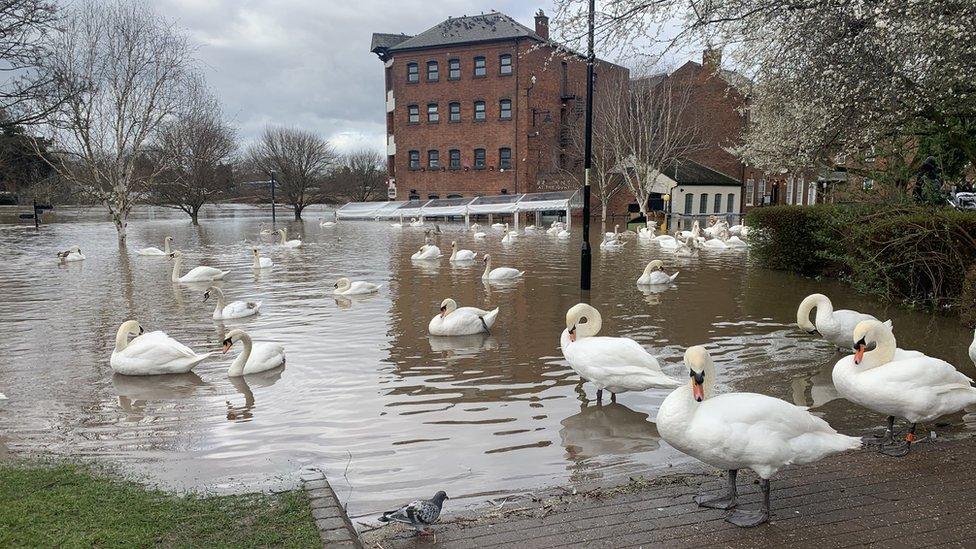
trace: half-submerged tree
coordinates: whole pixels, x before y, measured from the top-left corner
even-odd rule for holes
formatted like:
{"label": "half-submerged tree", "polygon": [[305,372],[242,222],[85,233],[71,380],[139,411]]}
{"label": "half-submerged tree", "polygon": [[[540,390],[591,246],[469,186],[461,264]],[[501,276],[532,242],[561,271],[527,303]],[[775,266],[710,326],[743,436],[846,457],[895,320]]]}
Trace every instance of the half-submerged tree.
{"label": "half-submerged tree", "polygon": [[250,147],[248,155],[254,166],[267,174],[274,172],[282,199],[293,206],[295,219],[299,221],[305,207],[323,200],[324,194],[321,187],[330,167],[336,163],[338,156],[329,142],[314,133],[304,130],[281,127],[268,127],[263,132],[258,142]]}
{"label": "half-submerged tree", "polygon": [[224,120],[219,101],[199,80],[189,86],[187,92],[188,102],[183,112],[163,125],[156,140],[154,160],[165,166],[150,190],[151,200],[158,204],[179,209],[190,216],[193,224],[197,224],[200,210],[207,203],[213,202],[232,185],[230,161],[236,149],[236,131]]}
{"label": "half-submerged tree", "polygon": [[41,76],[48,82],[46,91],[36,99],[39,111],[48,113],[45,120],[55,155],[48,157],[59,174],[82,189],[107,208],[116,227],[120,245],[125,245],[127,221],[132,207],[164,168],[163,164],[145,161],[157,132],[165,121],[181,113],[186,102],[186,85],[191,75],[192,49],[186,37],[144,3],[117,0],[108,2],[82,2],[72,5],[64,14],[63,31],[53,36],[48,46],[49,53],[40,64]]}

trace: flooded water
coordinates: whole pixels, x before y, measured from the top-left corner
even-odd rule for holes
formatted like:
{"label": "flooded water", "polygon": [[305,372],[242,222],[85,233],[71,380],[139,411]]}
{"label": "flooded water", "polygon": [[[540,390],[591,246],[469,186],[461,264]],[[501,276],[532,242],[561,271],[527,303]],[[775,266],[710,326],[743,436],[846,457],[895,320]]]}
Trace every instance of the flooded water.
{"label": "flooded water", "polygon": [[[257,241],[265,212],[243,207],[224,207],[195,227],[183,218],[159,211],[130,223],[129,252],[120,254],[112,225],[93,215],[42,227],[0,226],[0,290],[0,393],[0,455],[38,453],[106,460],[133,474],[171,488],[241,491],[294,485],[301,467],[321,467],[354,516],[445,489],[456,506],[479,504],[490,494],[517,492],[572,481],[653,472],[653,468],[689,460],[659,440],[652,420],[666,391],[621,394],[617,404],[600,406],[582,400],[577,377],[560,356],[559,341],[566,310],[578,301],[578,226],[573,241],[561,241],[540,231],[505,246],[496,230],[489,241],[473,241],[458,224],[441,223],[440,249],[449,252],[452,238],[463,247],[492,254],[494,266],[512,266],[526,271],[522,280],[507,286],[487,286],[481,282],[482,262],[454,267],[446,260],[413,263],[409,257],[424,241],[420,228],[393,229],[385,222],[342,222],[338,227],[320,228],[316,212],[305,223],[279,222],[306,245],[297,251],[260,243],[276,267],[256,277],[248,247]],[[838,429],[853,433],[880,426],[884,419],[836,398],[829,373],[839,355],[825,342],[795,329],[795,310],[802,297],[817,291],[830,295],[838,308],[853,308],[894,320],[900,345],[944,358],[971,376],[974,372],[965,351],[972,334],[952,319],[887,308],[832,281],[815,281],[749,267],[747,252],[704,252],[698,259],[677,259],[635,239],[615,253],[594,249],[592,302],[604,316],[603,334],[633,337],[659,357],[667,373],[684,378],[680,360],[687,345],[706,344],[717,361],[724,389],[757,391],[811,407]],[[218,350],[224,331],[241,326],[256,340],[283,343],[289,360],[283,371],[231,380],[225,373],[239,346],[182,376],[137,378],[113,375],[109,362],[119,324],[134,317],[148,330],[160,329],[200,352]],[[202,264],[233,271],[221,285],[228,298],[262,300],[261,315],[223,324],[210,319],[214,304],[201,300],[206,287],[172,284],[170,259],[134,255],[137,248],[160,245],[167,234],[184,253],[184,269]],[[502,309],[491,335],[451,339],[427,337],[426,325],[448,295],[463,305]],[[680,273],[674,286],[660,293],[643,293],[634,283],[645,264],[658,257]],[[383,284],[378,295],[334,300],[331,285],[341,276]],[[88,260],[58,267],[55,252],[78,243]],[[940,433],[976,428],[959,414]]]}

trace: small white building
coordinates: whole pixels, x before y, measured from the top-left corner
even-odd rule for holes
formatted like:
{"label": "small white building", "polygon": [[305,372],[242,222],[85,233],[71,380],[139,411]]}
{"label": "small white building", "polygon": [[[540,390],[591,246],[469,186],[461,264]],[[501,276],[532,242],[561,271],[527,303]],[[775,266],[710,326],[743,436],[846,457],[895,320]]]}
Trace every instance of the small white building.
{"label": "small white building", "polygon": [[742,183],[736,179],[691,160],[680,160],[662,171],[661,177],[666,178],[671,198],[670,213],[686,216],[699,216],[737,214],[741,213]]}

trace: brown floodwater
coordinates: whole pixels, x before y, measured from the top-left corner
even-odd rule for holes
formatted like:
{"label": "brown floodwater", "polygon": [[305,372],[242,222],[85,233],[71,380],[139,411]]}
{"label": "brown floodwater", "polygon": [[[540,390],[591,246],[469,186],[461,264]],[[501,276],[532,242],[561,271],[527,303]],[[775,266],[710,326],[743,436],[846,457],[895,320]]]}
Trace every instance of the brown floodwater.
{"label": "brown floodwater", "polygon": [[[34,228],[0,224],[0,393],[0,455],[51,455],[104,461],[147,481],[171,488],[235,492],[294,486],[302,467],[322,468],[354,516],[373,512],[404,500],[446,489],[456,507],[479,504],[489,497],[571,482],[643,474],[690,460],[660,441],[652,420],[667,391],[620,394],[617,404],[596,407],[592,385],[582,387],[590,402],[582,400],[577,378],[560,355],[559,338],[567,308],[578,302],[579,226],[570,242],[540,232],[505,246],[498,230],[486,241],[472,240],[457,223],[443,223],[438,243],[446,256],[437,262],[411,262],[410,255],[424,242],[421,229],[393,229],[388,222],[343,222],[335,228],[320,228],[316,211],[304,223],[278,222],[307,244],[297,251],[259,244],[276,267],[257,277],[251,269],[250,244],[261,241],[259,223],[270,220],[265,211],[243,206],[209,210],[199,227],[166,210],[144,210],[130,224],[129,252],[120,254],[113,226],[94,212],[61,213],[62,222]],[[973,335],[955,320],[882,305],[834,281],[817,281],[749,266],[748,252],[705,252],[697,259],[679,259],[635,238],[619,251],[594,250],[592,303],[603,313],[605,334],[633,337],[660,358],[666,372],[683,379],[681,357],[687,345],[706,344],[719,366],[723,390],[757,391],[807,406],[843,432],[860,433],[881,426],[884,418],[836,398],[829,371],[840,356],[828,343],[795,329],[795,310],[802,297],[817,291],[831,296],[837,308],[852,308],[894,320],[899,345],[946,359],[971,376],[975,373],[965,351]],[[289,361],[281,372],[230,379],[225,371],[239,348],[203,363],[188,375],[144,378],[113,375],[109,361],[119,323],[136,318],[149,330],[161,329],[199,352],[218,350],[224,331],[241,326],[256,340],[283,343]],[[233,270],[221,285],[228,298],[263,300],[260,316],[222,323],[211,320],[213,304],[202,300],[204,287],[172,284],[169,259],[135,256],[136,248],[161,245],[167,234],[185,254],[184,268],[204,264]],[[490,336],[430,338],[425,326],[448,295],[463,305],[502,309]],[[491,252],[494,265],[525,269],[525,276],[515,284],[486,286],[481,280],[482,263],[453,267],[447,260],[451,240],[480,253]],[[675,285],[659,293],[644,293],[634,283],[646,263],[658,257],[679,274]],[[340,275],[383,284],[378,295],[334,300],[331,286]],[[78,243],[88,260],[59,267],[55,252]],[[976,422],[958,414],[936,429],[947,435],[976,428]]]}

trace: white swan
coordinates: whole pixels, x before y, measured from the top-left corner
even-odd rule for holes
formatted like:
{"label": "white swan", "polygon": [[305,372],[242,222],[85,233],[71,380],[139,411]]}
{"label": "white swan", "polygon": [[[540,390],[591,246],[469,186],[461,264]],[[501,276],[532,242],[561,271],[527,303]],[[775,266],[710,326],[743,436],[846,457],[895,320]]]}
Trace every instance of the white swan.
{"label": "white swan", "polygon": [[253,265],[253,269],[264,269],[273,267],[274,265],[273,261],[269,258],[265,257],[261,257],[258,248],[254,247],[252,251],[254,259]]}
{"label": "white swan", "polygon": [[727,247],[739,248],[748,247],[748,243],[740,239],[738,236],[732,235],[726,241]]}
{"label": "white swan", "polygon": [[498,223],[494,223],[490,225],[492,229],[505,229],[507,225],[508,224]]}
{"label": "white swan", "polygon": [[974,338],[972,342],[969,347],[968,353],[971,360],[976,364],[976,331],[974,331]]}
{"label": "white swan", "polygon": [[463,249],[458,250],[456,241],[452,241],[451,245],[452,249],[452,253],[450,257],[449,261],[453,262],[464,261],[471,261],[475,259],[477,254],[471,250]]}
{"label": "white swan", "polygon": [[[890,325],[872,319],[858,322],[851,337],[855,354],[840,359],[833,368],[832,380],[839,394],[850,401],[888,416],[889,428],[881,448],[886,454],[899,456],[907,454],[915,440],[915,424],[932,420],[976,404],[976,388],[972,388],[972,380],[947,362],[916,351],[898,349]],[[896,417],[904,418],[912,424],[904,445],[888,452],[884,446],[890,439]]]}
{"label": "white swan", "polygon": [[219,269],[207,266],[199,266],[192,269],[185,275],[180,276],[183,255],[181,251],[175,250],[170,255],[174,260],[173,268],[171,278],[173,282],[197,282],[219,280],[224,278],[230,271],[222,271]]}
{"label": "white swan", "polygon": [[550,227],[546,230],[547,234],[557,235],[561,230],[565,228],[565,223],[560,221],[553,221]]}
{"label": "white swan", "polygon": [[500,308],[488,311],[473,307],[458,307],[456,302],[451,297],[442,301],[439,314],[431,319],[428,326],[429,333],[434,336],[459,336],[488,333],[495,322]]}
{"label": "white swan", "polygon": [[674,388],[682,384],[663,373],[657,360],[635,341],[630,338],[597,336],[602,326],[602,317],[596,309],[588,304],[580,303],[569,309],[566,315],[566,328],[561,334],[560,343],[563,354],[572,368],[580,377],[593,383],[597,388],[597,400],[601,401],[604,388],[614,394],[629,391],[642,391],[652,388]]}
{"label": "white swan", "polygon": [[606,232],[604,236],[605,236],[605,239],[618,239],[620,235],[619,233],[619,229],[620,225],[616,224],[613,232]]}
{"label": "white swan", "polygon": [[243,375],[259,373],[277,368],[285,364],[285,352],[282,345],[275,343],[260,343],[254,344],[247,333],[239,329],[228,332],[222,344],[223,353],[227,352],[236,341],[243,341],[244,349],[232,363],[227,372],[228,377],[238,377]]}
{"label": "white swan", "polygon": [[570,238],[571,234],[572,233],[568,230],[562,227],[555,235],[559,238],[565,239]]}
{"label": "white swan", "polygon": [[673,251],[678,248],[679,244],[678,240],[674,237],[669,235],[662,235],[654,239],[663,250],[668,251]]}
{"label": "white swan", "polygon": [[86,259],[86,256],[82,253],[80,248],[78,245],[74,245],[67,250],[57,254],[59,261],[63,263],[82,261]]}
{"label": "white swan", "polygon": [[394,222],[396,223],[391,223],[391,227],[397,229],[399,229],[403,227],[403,223],[401,222]]}
{"label": "white swan", "polygon": [[280,234],[281,238],[280,244],[285,247],[290,248],[297,248],[302,247],[303,243],[300,239],[287,240],[287,228],[284,227],[276,231]]}
{"label": "white swan", "polygon": [[483,260],[485,264],[485,269],[482,276],[482,280],[508,280],[518,278],[522,276],[525,272],[509,267],[500,267],[492,269],[491,257],[489,254],[485,254]]}
{"label": "white swan", "polygon": [[483,239],[487,237],[487,234],[484,232],[480,232],[480,231],[473,234],[473,238],[479,239]]}
{"label": "white swan", "polygon": [[502,239],[502,243],[511,243],[515,241],[518,236],[518,231],[509,231],[509,224],[505,222],[503,230],[505,234]]}
{"label": "white swan", "polygon": [[480,229],[480,225],[477,223],[472,223],[469,228],[471,231],[475,231],[476,232]]}
{"label": "white swan", "polygon": [[693,257],[698,255],[700,246],[696,239],[692,238],[688,238],[685,242],[679,242],[673,252],[677,257]]}
{"label": "white swan", "polygon": [[626,243],[617,238],[608,237],[604,237],[604,240],[600,244],[600,249],[606,249],[615,250],[623,248]]}
{"label": "white swan", "polygon": [[647,227],[641,227],[638,232],[638,238],[645,240],[654,240],[655,238],[654,230]]}
{"label": "white swan", "polygon": [[411,256],[411,259],[416,260],[425,260],[436,259],[442,256],[439,247],[430,243],[430,239],[426,237],[425,243],[420,249]]}
{"label": "white swan", "polygon": [[702,248],[708,249],[721,250],[725,250],[729,248],[729,247],[725,242],[718,238],[707,239],[702,245]]}
{"label": "white swan", "polygon": [[342,296],[345,295],[362,295],[376,293],[381,286],[376,284],[364,281],[350,281],[346,276],[338,279],[334,285],[334,289],[333,294]]}
{"label": "white swan", "polygon": [[[830,299],[822,294],[813,294],[806,297],[800,304],[797,311],[797,323],[800,329],[812,334],[819,332],[822,338],[833,344],[839,349],[846,352],[851,352],[851,338],[858,323],[865,320],[878,320],[875,316],[851,310],[840,310],[834,311]],[[815,324],[810,322],[809,318],[810,312],[816,308]],[[891,320],[885,322],[890,326]]]}
{"label": "white swan", "polygon": [[702,236],[702,232],[699,221],[695,220],[690,231],[681,230],[679,235],[683,238],[692,237],[696,238]]}
{"label": "white swan", "polygon": [[215,320],[224,320],[247,317],[257,314],[261,306],[262,302],[258,301],[235,301],[228,304],[225,302],[224,295],[221,289],[211,285],[204,294],[204,301],[207,301],[212,295],[216,295],[216,305],[212,317]]}
{"label": "white swan", "polygon": [[749,228],[743,223],[730,226],[728,230],[730,234],[735,236],[746,237],[748,236]]}
{"label": "white swan", "polygon": [[524,231],[529,232],[534,232],[536,229],[535,225],[531,225],[531,224],[524,227]]}
{"label": "white swan", "polygon": [[[145,333],[139,323],[132,319],[123,323],[117,332],[115,348],[111,356],[110,364],[114,372],[125,375],[155,375],[186,373],[213,354],[211,353],[199,355],[161,331]],[[137,336],[131,342],[127,339],[131,335]]]}
{"label": "white swan", "polygon": [[752,527],[766,522],[769,517],[769,478],[786,465],[811,463],[831,454],[860,448],[861,439],[840,434],[822,419],[811,414],[804,408],[776,398],[756,393],[730,393],[715,395],[716,369],[708,352],[700,345],[685,350],[685,362],[689,369],[690,382],[676,389],[664,400],[658,411],[656,424],[662,439],[675,448],[708,464],[728,471],[728,493],[724,495],[698,496],[694,499],[700,506],[721,509],[734,509],[737,504],[736,478],[738,469],[750,469],[760,476],[763,501],[760,511],[737,510],[726,519],[739,527]]}
{"label": "white swan", "polygon": [[338,220],[337,213],[334,213],[334,220],[332,221],[325,221],[324,219],[320,221],[320,227],[332,227],[337,225],[338,224]]}
{"label": "white swan", "polygon": [[676,278],[679,272],[669,275],[664,272],[663,263],[661,260],[653,260],[647,264],[643,273],[637,280],[637,285],[650,285],[671,284]]}
{"label": "white swan", "polygon": [[151,247],[143,248],[136,251],[137,255],[146,256],[165,256],[171,254],[171,245],[172,237],[167,235],[164,239],[164,250],[160,250],[159,248]]}
{"label": "white swan", "polygon": [[412,218],[410,225],[412,227],[423,227],[425,222],[416,218]]}
{"label": "white swan", "polygon": [[270,236],[276,232],[266,223],[262,223],[259,225],[260,229],[260,236]]}

